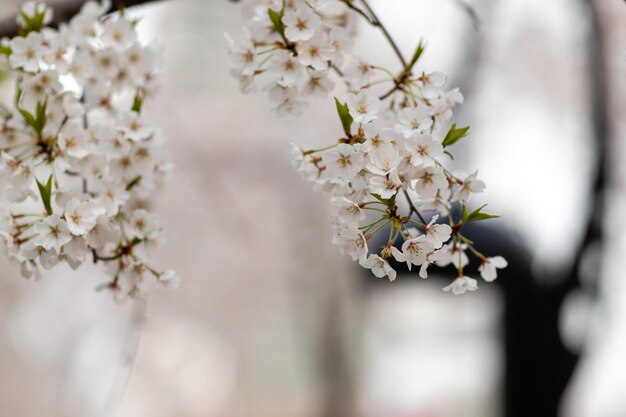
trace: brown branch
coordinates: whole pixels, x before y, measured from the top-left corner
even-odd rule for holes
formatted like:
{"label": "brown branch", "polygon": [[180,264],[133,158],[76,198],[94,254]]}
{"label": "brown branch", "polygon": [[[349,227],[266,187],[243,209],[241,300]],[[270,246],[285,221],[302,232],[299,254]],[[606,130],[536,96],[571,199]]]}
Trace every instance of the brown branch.
{"label": "brown branch", "polygon": [[[56,28],[61,24],[68,21],[79,12],[86,0],[67,0],[49,4],[49,7],[53,9],[53,19],[51,23],[46,26]],[[16,15],[0,20],[0,38],[5,37],[13,37],[17,35],[18,31],[18,26],[16,20]],[[111,7],[108,13],[118,10],[123,7],[130,7],[146,3],[154,2],[159,0],[111,0]]]}

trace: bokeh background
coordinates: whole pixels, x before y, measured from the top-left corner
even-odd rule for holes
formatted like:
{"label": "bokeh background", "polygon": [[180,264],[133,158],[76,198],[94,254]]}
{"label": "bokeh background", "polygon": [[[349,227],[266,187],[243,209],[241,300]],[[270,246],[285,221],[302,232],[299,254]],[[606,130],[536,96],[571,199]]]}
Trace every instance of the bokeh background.
{"label": "bokeh background", "polygon": [[[165,131],[167,156],[177,166],[170,185],[158,198],[157,209],[165,219],[169,241],[154,257],[159,266],[177,270],[184,280],[180,289],[151,294],[147,301],[115,305],[108,296],[93,289],[106,278],[89,264],[75,272],[58,267],[39,282],[25,281],[7,260],[0,260],[0,416],[95,417],[611,417],[626,416],[626,283],[623,264],[626,253],[626,21],[626,4],[619,0],[370,0],[407,56],[421,37],[429,43],[420,68],[448,72],[450,86],[459,86],[467,99],[456,119],[472,126],[472,134],[457,150],[455,165],[468,171],[477,167],[489,187],[481,199],[503,218],[475,232],[487,250],[506,253],[511,265],[493,285],[482,284],[480,291],[455,298],[440,291],[448,278],[417,279],[416,274],[401,274],[395,283],[378,280],[356,267],[330,244],[329,202],[291,169],[288,141],[310,146],[325,144],[340,132],[333,104],[327,100],[312,101],[304,117],[278,119],[268,108],[265,95],[242,96],[228,70],[224,33],[240,35],[240,6],[226,0],[169,0],[128,10],[141,18],[140,32],[146,43],[157,37],[165,50],[166,71],[160,96],[146,108],[150,118]],[[361,23],[355,51],[368,60],[393,67],[396,61],[380,33]],[[17,0],[1,0],[0,16],[7,17],[17,11]]]}

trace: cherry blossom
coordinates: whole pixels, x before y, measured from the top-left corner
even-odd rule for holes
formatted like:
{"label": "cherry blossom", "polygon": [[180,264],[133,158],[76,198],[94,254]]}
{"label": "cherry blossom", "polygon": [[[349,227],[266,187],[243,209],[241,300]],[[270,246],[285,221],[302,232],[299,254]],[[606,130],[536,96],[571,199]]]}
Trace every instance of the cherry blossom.
{"label": "cherry blossom", "polygon": [[484,259],[478,269],[482,277],[485,281],[490,282],[497,278],[497,269],[507,268],[508,262],[501,256],[496,256],[494,257],[489,257]]}
{"label": "cherry blossom", "polygon": [[455,295],[459,295],[469,291],[475,291],[478,289],[477,280],[473,279],[466,276],[462,276],[457,278],[449,285],[443,288],[444,291],[450,292]]}
{"label": "cherry blossom", "polygon": [[[276,0],[247,0],[244,5],[245,22],[242,39],[235,42],[228,37],[231,74],[238,79],[242,92],[266,91],[277,115],[306,115],[309,97],[324,98],[338,111],[337,133],[325,147],[309,149],[292,144],[293,165],[305,179],[330,196],[332,207],[333,242],[344,252],[378,277],[396,278],[397,274],[389,262],[391,258],[406,264],[409,271],[419,265],[419,277],[428,278],[428,267],[453,265],[457,272],[457,279],[444,290],[459,294],[477,289],[476,280],[464,275],[471,256],[481,262],[480,272],[487,281],[495,278],[497,268],[505,265],[498,256],[488,257],[477,250],[473,242],[464,235],[464,225],[497,217],[478,208],[468,207],[470,197],[485,190],[485,183],[477,177],[477,171],[470,175],[454,170],[453,145],[469,134],[469,127],[458,127],[452,121],[455,108],[464,101],[460,89],[447,86],[448,78],[444,73],[421,68],[420,58],[426,49],[420,40],[411,57],[405,57],[367,0],[294,0],[287,2]],[[366,58],[354,55],[351,50],[357,31],[357,20],[373,25],[389,43],[401,64],[400,68],[387,68],[375,62],[375,56]]]}
{"label": "cherry blossom", "polygon": [[158,78],[157,49],[152,45],[143,45],[138,40],[136,24],[121,14],[105,16],[111,3],[86,2],[78,14],[57,29],[45,27],[52,19],[52,10],[39,0],[25,3],[17,20],[20,26],[19,35],[1,42],[0,55],[15,85],[16,96],[11,107],[0,116],[0,251],[18,265],[24,278],[41,278],[40,268],[49,269],[63,263],[75,269],[89,259],[96,263],[106,264],[110,280],[101,287],[111,290],[117,300],[133,297],[143,298],[154,285],[175,287],[179,279],[173,271],[160,272],[145,259],[148,248],[162,241],[162,228],[157,215],[137,208],[150,203],[156,188],[168,171],[168,165],[161,160],[161,141],[157,129],[147,123],[142,113],[143,104],[153,96]]}

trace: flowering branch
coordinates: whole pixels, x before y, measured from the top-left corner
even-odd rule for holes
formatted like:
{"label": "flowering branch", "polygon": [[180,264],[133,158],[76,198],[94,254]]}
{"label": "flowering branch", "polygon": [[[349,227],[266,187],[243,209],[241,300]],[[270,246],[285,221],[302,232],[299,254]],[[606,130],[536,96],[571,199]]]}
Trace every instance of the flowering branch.
{"label": "flowering branch", "polygon": [[[78,13],[85,2],[84,0],[67,0],[56,2],[49,6],[53,11],[53,18],[47,26],[56,28],[62,23],[67,22]],[[0,38],[5,37],[13,37],[18,34],[19,28],[16,17],[11,17],[0,20]],[[118,10],[122,8],[135,6],[137,5],[159,1],[160,0],[108,0],[110,5],[106,13]]]}
{"label": "flowering branch", "polygon": [[[247,36],[241,43],[231,41],[231,71],[240,81],[243,93],[255,91],[258,80],[262,80],[278,115],[302,114],[305,104],[302,98],[313,96],[325,97],[334,89],[334,83],[328,76],[332,70],[348,85],[351,92],[344,101],[334,98],[343,133],[333,144],[317,149],[302,149],[294,144],[295,165],[302,174],[332,196],[334,243],[376,276],[395,279],[396,272],[387,261],[391,258],[406,263],[409,271],[413,265],[420,266],[419,276],[426,279],[428,266],[454,264],[459,277],[444,290],[457,294],[477,289],[477,281],[464,275],[465,267],[469,262],[467,250],[480,261],[480,273],[487,282],[497,277],[496,269],[506,267],[503,257],[488,257],[479,252],[461,232],[465,224],[497,217],[483,211],[484,205],[472,211],[466,207],[471,195],[482,192],[485,186],[475,173],[452,172],[444,166],[446,157],[452,159],[451,146],[468,135],[469,128],[449,124],[455,106],[463,102],[459,89],[445,90],[446,76],[439,72],[413,72],[425,48],[421,39],[409,61],[405,60],[393,38],[366,0],[360,0],[363,8],[356,5],[356,0],[296,0],[271,2],[250,0],[247,4],[251,18],[246,24]],[[368,23],[379,28],[402,64],[402,69],[397,75],[382,66],[371,64],[348,53],[352,43],[350,28],[357,17],[365,18]],[[384,229],[390,230],[387,242],[371,254],[368,247]],[[397,201],[398,195],[403,195],[409,208],[405,215]],[[373,94],[378,85],[392,83],[392,87],[381,94]],[[452,205],[462,208],[462,218],[452,219]],[[447,217],[447,222],[437,223],[440,217]],[[345,10],[335,7],[344,4]]]}
{"label": "flowering branch", "polygon": [[[157,216],[144,209],[169,173],[169,165],[160,159],[161,147],[158,130],[144,121],[141,107],[155,95],[159,73],[157,64],[158,50],[139,43],[136,22],[127,19],[122,12],[116,17],[107,16],[112,3],[85,2],[62,30],[52,30],[53,12],[44,2],[32,1],[24,4],[17,20],[19,35],[0,42],[0,59],[8,70],[16,92],[12,104],[0,117],[0,247],[3,253],[19,266],[24,277],[40,278],[42,269],[50,269],[63,262],[76,270],[91,254],[94,263],[105,262],[112,281],[102,287],[112,291],[116,300],[121,301],[129,297],[141,298],[155,285],[176,286],[178,278],[173,271],[158,271],[147,259],[148,248],[162,242],[163,229]],[[33,214],[32,201],[42,211]],[[124,3],[140,4],[137,0]]]}

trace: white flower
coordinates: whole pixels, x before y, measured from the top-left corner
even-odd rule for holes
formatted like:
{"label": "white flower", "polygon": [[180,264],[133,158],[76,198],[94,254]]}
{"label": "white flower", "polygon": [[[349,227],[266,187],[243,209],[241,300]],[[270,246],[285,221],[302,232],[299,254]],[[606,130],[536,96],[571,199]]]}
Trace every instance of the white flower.
{"label": "white flower", "polygon": [[285,13],[282,20],[285,26],[285,35],[289,41],[295,42],[300,41],[305,41],[311,39],[315,34],[320,25],[321,21],[319,17],[305,4],[299,4],[295,10],[290,10]]}
{"label": "white flower", "polygon": [[434,166],[427,166],[419,169],[416,173],[417,182],[414,188],[417,193],[422,197],[431,197],[435,195],[439,189],[447,188],[448,182],[442,168]]}
{"label": "white flower", "polygon": [[382,103],[379,98],[366,91],[362,91],[356,95],[350,94],[346,100],[350,114],[353,118],[354,122],[363,124],[368,123],[374,120],[378,117],[378,113]]}
{"label": "white flower", "polygon": [[436,99],[432,99],[433,107],[432,115],[435,119],[435,128],[438,129],[443,123],[451,118],[453,113],[452,109],[458,104],[463,103],[463,97],[458,89],[454,89],[446,93],[445,93]]}
{"label": "white flower", "polygon": [[424,210],[432,210],[442,212],[446,212],[450,208],[449,199],[452,191],[448,188],[444,188],[442,189],[438,189],[436,195],[431,197],[422,198],[422,203],[421,205]]}
{"label": "white flower", "polygon": [[405,108],[398,113],[398,119],[399,123],[397,127],[399,133],[403,134],[406,139],[416,134],[420,134],[426,132],[432,125],[432,121],[428,109],[424,106],[420,106],[413,108]]}
{"label": "white flower", "polygon": [[371,65],[364,61],[360,59],[355,59],[346,67],[344,71],[344,75],[349,84],[355,89],[360,89],[369,84],[371,81],[374,72]]}
{"label": "white flower", "polygon": [[78,159],[82,159],[90,153],[90,137],[89,132],[84,129],[79,122],[71,121],[66,124],[58,137],[58,142],[59,148],[70,156]]}
{"label": "white flower", "polygon": [[106,181],[98,182],[97,189],[100,196],[99,201],[106,211],[106,215],[111,217],[117,215],[122,205],[128,201],[130,197],[129,193],[125,190],[125,186],[122,186],[118,183],[105,180]]}
{"label": "white flower", "polygon": [[437,158],[443,155],[443,146],[439,143],[433,140],[432,136],[428,135],[420,135],[408,138],[405,142],[404,145],[406,149],[410,154],[410,163],[415,166],[421,165],[426,166],[434,165]]}
{"label": "white flower", "polygon": [[466,276],[462,276],[457,278],[449,285],[442,289],[447,292],[452,292],[452,294],[457,295],[463,294],[468,291],[474,291],[478,289],[477,280],[473,279]]}
{"label": "white flower", "polygon": [[406,262],[409,270],[411,270],[412,265],[418,266],[427,261],[428,254],[434,252],[434,245],[422,235],[415,238],[405,240],[402,246],[402,251],[399,251],[396,247],[392,247],[391,250],[394,257],[398,262]]}
{"label": "white flower", "polygon": [[428,99],[434,98],[440,95],[441,89],[446,83],[447,79],[446,75],[444,73],[437,71],[427,74],[423,72],[422,73],[418,80],[420,83],[421,91],[423,96]]}
{"label": "white flower", "polygon": [[334,197],[331,201],[335,210],[336,216],[339,221],[347,226],[356,228],[359,222],[365,218],[365,214],[358,205],[348,199],[344,197]]}
{"label": "white flower", "polygon": [[355,229],[347,227],[343,225],[338,225],[335,229],[335,235],[332,241],[343,250],[348,253],[354,261],[363,259],[367,256],[368,250],[366,239],[362,233]]}
{"label": "white flower", "polygon": [[334,50],[330,44],[326,36],[323,32],[318,32],[314,37],[304,42],[299,43],[298,48],[298,59],[300,63],[306,66],[310,66],[317,70],[325,70],[328,66],[328,62],[333,58]]}
{"label": "white flower", "polygon": [[450,226],[446,224],[438,224],[435,222],[439,219],[439,215],[435,215],[426,227],[426,236],[433,244],[436,250],[437,249],[441,248],[443,244],[448,241],[451,235],[452,230]]}
{"label": "white flower", "polygon": [[133,210],[128,231],[129,235],[138,237],[142,239],[147,239],[155,237],[161,229],[161,227],[158,216],[143,209]]}
{"label": "white flower", "polygon": [[10,42],[11,54],[9,57],[9,62],[13,68],[23,68],[25,71],[34,72],[38,71],[40,63],[44,52],[44,48],[42,43],[43,39],[40,33],[36,32],[31,32],[25,37],[15,37]]}
{"label": "white flower", "polygon": [[385,129],[378,131],[377,125],[373,122],[365,125],[364,132],[368,140],[361,145],[361,150],[367,154],[368,158],[367,169],[373,173],[379,175],[385,175],[397,168],[401,161],[400,155],[395,145],[395,137],[391,129]]}
{"label": "white flower", "polygon": [[420,277],[424,279],[428,278],[428,270],[427,270],[430,265],[434,263],[436,264],[441,258],[443,254],[441,250],[436,250],[436,251],[428,253],[425,262],[421,264],[419,274]]}
{"label": "white flower", "polygon": [[310,71],[308,81],[304,85],[302,93],[305,96],[325,97],[335,88],[335,84],[328,76],[328,72],[318,71]]}
{"label": "white flower", "polygon": [[303,80],[307,77],[306,67],[302,65],[292,52],[284,50],[280,50],[273,54],[268,70],[271,75],[276,78],[281,86],[288,87],[293,86]]}
{"label": "white flower", "polygon": [[35,245],[40,246],[45,250],[49,250],[53,249],[58,250],[72,239],[72,237],[65,221],[56,214],[52,214],[47,217],[33,226],[33,230],[35,235],[32,241]]}
{"label": "white flower", "polygon": [[256,71],[258,66],[256,50],[251,40],[245,40],[245,41],[237,43],[230,41],[230,63],[231,69],[235,71],[237,74],[247,76],[251,75]]}
{"label": "white flower", "polygon": [[486,258],[481,264],[478,269],[482,277],[485,281],[490,282],[494,281],[497,277],[497,269],[507,268],[508,263],[504,257],[500,256]]}
{"label": "white flower", "polygon": [[86,255],[88,251],[88,247],[85,241],[82,237],[76,237],[75,235],[69,243],[64,246],[62,254],[60,255],[60,259],[67,263],[73,270],[77,269],[84,262]]}
{"label": "white flower", "polygon": [[[468,201],[472,193],[479,193],[485,190],[485,183],[481,180],[477,179],[478,171],[477,171],[472,174],[468,176],[461,180],[462,184],[459,189],[455,192],[453,197],[453,201],[457,201],[466,202]],[[463,177],[463,174],[459,175]]]}
{"label": "white flower", "polygon": [[378,278],[383,278],[381,277],[387,276],[390,281],[394,281],[396,277],[396,272],[389,264],[385,259],[375,254],[370,254],[368,258],[360,261],[360,264],[367,269],[371,269],[373,274]]}
{"label": "white flower", "polygon": [[392,197],[398,190],[402,185],[402,184],[398,176],[398,172],[394,170],[385,176],[372,176],[370,180],[371,190],[372,193],[380,195],[384,199],[388,199]]}
{"label": "white flower", "polygon": [[162,285],[166,287],[173,288],[177,288],[180,283],[180,278],[176,272],[171,270],[168,270],[163,272],[158,275],[158,282]]}
{"label": "white flower", "polygon": [[322,160],[326,166],[325,175],[332,178],[338,178],[347,181],[351,181],[363,167],[364,163],[364,158],[363,154],[357,151],[354,146],[346,144],[340,144],[334,148],[327,151],[322,154]]}
{"label": "white flower", "polygon": [[121,123],[121,127],[120,129],[124,136],[129,139],[136,142],[149,138],[154,132],[150,127],[144,124],[144,122],[138,113],[130,111],[123,114],[120,119]]}
{"label": "white flower", "polygon": [[156,282],[156,278],[152,272],[150,272],[146,264],[142,261],[138,261],[128,266],[122,270],[117,281],[117,285],[115,299],[120,302],[123,301],[128,297],[136,298],[140,299],[145,298],[149,290],[154,284]]}
{"label": "white flower", "polygon": [[81,236],[87,234],[96,224],[97,218],[106,211],[100,206],[90,202],[81,202],[78,198],[73,198],[66,204],[64,215],[69,231],[76,236]]}
{"label": "white flower", "polygon": [[332,60],[338,65],[342,64],[343,57],[346,52],[351,48],[353,43],[347,32],[344,28],[336,26],[331,29],[328,35],[330,44],[334,51],[334,55]]}
{"label": "white flower", "polygon": [[451,242],[448,244],[443,246],[438,257],[436,261],[437,265],[441,267],[446,266],[452,263],[456,269],[464,267],[469,263],[469,259],[465,253],[466,245],[460,245],[456,242]]}
{"label": "white flower", "polygon": [[98,217],[95,225],[87,235],[86,242],[92,249],[101,249],[108,245],[117,245],[121,237],[121,233],[112,220],[104,214]]}
{"label": "white flower", "polygon": [[304,107],[305,103],[299,99],[298,89],[294,86],[288,87],[278,83],[273,85],[270,91],[270,99],[278,104],[274,109],[279,116],[289,114],[297,116],[301,114]]}
{"label": "white flower", "polygon": [[34,109],[37,103],[43,103],[50,94],[60,91],[62,88],[57,71],[51,70],[43,71],[31,77],[26,76],[22,82],[23,95],[21,104],[23,108]]}
{"label": "white flower", "polygon": [[36,245],[33,241],[28,241],[20,247],[20,252],[23,257],[28,260],[33,261],[38,259],[41,266],[45,269],[50,269],[57,265],[59,261],[58,253],[55,249],[51,249],[47,250],[41,246]]}
{"label": "white flower", "polygon": [[116,19],[118,20],[109,19],[105,21],[101,38],[106,46],[112,46],[119,49],[123,49],[128,47],[137,41],[137,33],[133,26],[131,21],[127,19]]}

